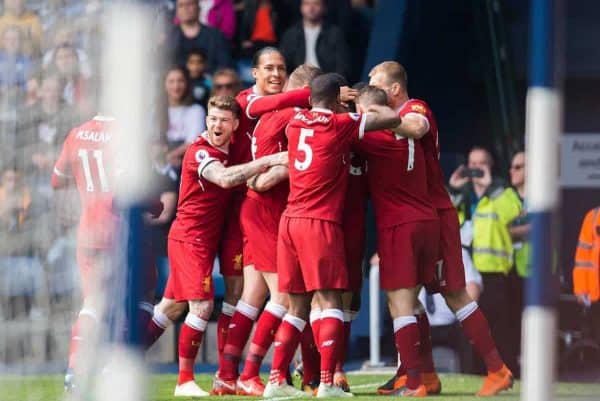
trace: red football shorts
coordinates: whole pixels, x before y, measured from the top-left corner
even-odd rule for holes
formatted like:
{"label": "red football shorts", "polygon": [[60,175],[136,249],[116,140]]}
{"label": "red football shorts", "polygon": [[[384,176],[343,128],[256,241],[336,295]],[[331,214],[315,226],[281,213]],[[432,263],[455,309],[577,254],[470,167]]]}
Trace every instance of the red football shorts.
{"label": "red football shorts", "polygon": [[365,224],[366,216],[364,211],[358,211],[349,215],[345,215],[343,226],[346,261],[348,272],[348,291],[357,292],[361,290],[363,277],[363,266],[365,250],[366,231]]}
{"label": "red football shorts", "polygon": [[240,215],[241,203],[246,195],[235,193],[231,204],[231,209],[226,217],[219,253],[220,272],[224,277],[237,276],[242,276],[243,260],[242,254],[243,246],[243,237],[240,226]]}
{"label": "red football shorts", "polygon": [[453,207],[448,209],[438,210],[440,225],[440,255],[441,263],[437,263],[434,280],[426,286],[428,292],[433,293],[440,292],[445,294],[456,291],[465,287],[465,276],[464,265],[462,259],[462,248],[460,236],[460,227],[457,212]]}
{"label": "red football shorts", "polygon": [[252,198],[246,198],[242,206],[240,221],[243,235],[244,237],[243,244],[244,266],[253,265],[257,271],[277,273],[277,244],[279,224],[282,212],[268,208],[265,204]]}
{"label": "red football shorts", "polygon": [[405,223],[378,231],[378,249],[380,260],[380,287],[385,290],[393,290],[407,288],[413,288],[419,285],[431,282],[434,276],[436,262],[439,258],[439,247],[440,227],[437,220]]}
{"label": "red football shorts", "polygon": [[277,253],[279,285],[280,291],[284,293],[305,293],[317,290],[332,289],[346,289],[348,285],[347,271],[346,267],[342,227],[338,224],[324,220],[308,218],[291,218],[282,215],[279,230]]}
{"label": "red football shorts", "polygon": [[185,242],[169,238],[168,241],[168,255],[170,267],[169,285],[165,291],[172,290],[173,297],[177,302],[193,300],[210,300],[214,298],[214,288],[212,276],[213,264],[215,256],[215,252],[209,250],[205,245]]}
{"label": "red football shorts", "polygon": [[80,272],[82,294],[84,298],[100,293],[105,289],[107,284],[110,280],[111,273],[114,266],[112,259],[112,252],[111,248],[97,248],[77,247],[76,256]]}

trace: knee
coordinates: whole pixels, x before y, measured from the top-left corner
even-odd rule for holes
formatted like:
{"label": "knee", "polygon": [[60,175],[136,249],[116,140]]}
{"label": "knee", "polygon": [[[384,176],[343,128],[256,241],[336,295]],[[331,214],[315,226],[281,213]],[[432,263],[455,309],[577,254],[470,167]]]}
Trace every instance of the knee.
{"label": "knee", "polygon": [[224,301],[232,305],[235,305],[242,295],[243,287],[244,287],[243,283],[243,277],[234,277],[226,278],[225,283],[225,288]]}
{"label": "knee", "polygon": [[159,304],[159,309],[170,321],[174,321],[178,319],[185,312],[187,305],[183,302],[177,303],[173,301],[165,304]]}
{"label": "knee", "polygon": [[201,318],[205,320],[209,319],[212,313],[214,306],[214,302],[211,300],[203,300],[201,301],[190,301],[189,304],[190,309],[189,313],[193,315]]}
{"label": "knee", "polygon": [[444,295],[445,299],[448,306],[452,311],[456,311],[460,309],[473,301],[473,300],[464,288]]}

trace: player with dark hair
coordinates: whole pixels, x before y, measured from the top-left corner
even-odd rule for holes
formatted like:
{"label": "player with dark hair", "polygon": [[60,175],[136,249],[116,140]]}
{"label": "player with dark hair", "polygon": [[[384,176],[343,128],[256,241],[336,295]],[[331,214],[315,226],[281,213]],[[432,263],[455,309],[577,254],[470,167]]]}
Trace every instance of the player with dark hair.
{"label": "player with dark hair", "polygon": [[333,385],[333,377],[342,334],[343,318],[341,292],[348,287],[342,227],[343,204],[348,180],[348,160],[351,143],[360,139],[366,130],[390,128],[399,124],[400,120],[394,111],[387,107],[375,106],[370,109],[368,114],[334,114],[339,106],[340,89],[345,80],[337,74],[323,74],[311,80],[311,110],[303,110],[296,113],[286,128],[288,137],[290,190],[287,206],[280,221],[277,254],[279,281],[279,290],[289,294],[290,307],[277,331],[275,338],[275,351],[270,378],[263,395],[267,397],[285,396],[306,397],[306,393],[286,384],[285,375],[309,316],[310,304],[314,294],[322,312],[317,342],[321,353],[320,382],[317,397],[348,397],[352,395]]}
{"label": "player with dark hair", "polygon": [[[423,149],[427,172],[428,193],[439,216],[440,224],[440,261],[435,282],[428,284],[428,291],[439,291],[444,297],[449,307],[453,311],[460,322],[465,334],[487,366],[488,374],[478,394],[482,396],[494,395],[512,386],[513,376],[505,364],[496,347],[487,320],[475,301],[470,298],[465,289],[465,278],[457,214],[444,185],[445,181],[439,160],[440,151],[437,124],[431,109],[423,100],[410,99],[407,92],[407,74],[403,66],[396,62],[388,61],[376,65],[369,74],[370,83],[386,92],[389,106],[395,109],[402,118],[402,124],[394,131],[401,136],[418,140]],[[424,381],[429,393],[440,393],[441,385],[434,368],[431,354],[430,327],[424,308],[421,307],[404,317],[411,320],[411,325],[418,327],[421,344],[421,355],[423,362]],[[417,378],[409,379],[403,362],[395,376],[387,383],[378,389],[378,393],[390,393],[404,388],[408,380],[414,382]]]}
{"label": "player with dark hair", "polygon": [[[259,376],[259,372],[263,357],[273,341],[274,334],[287,310],[288,302],[287,295],[278,292],[276,251],[279,220],[286,205],[289,191],[287,166],[275,166],[248,181],[249,189],[241,210],[241,224],[244,237],[244,288],[241,301],[260,310],[268,294],[269,301],[257,322],[257,327],[246,358],[243,372],[237,379],[237,363],[245,343],[233,348],[229,337],[224,349],[228,362],[220,369],[219,376],[222,381],[228,380],[231,389],[235,384],[236,394],[261,396],[264,390],[264,386]],[[264,114],[258,122],[254,130],[252,152],[254,158],[287,150],[287,139],[284,132],[285,127],[295,112],[295,108],[290,107]],[[301,65],[290,75],[285,92],[307,86],[312,78],[321,73],[318,68],[307,65]]]}

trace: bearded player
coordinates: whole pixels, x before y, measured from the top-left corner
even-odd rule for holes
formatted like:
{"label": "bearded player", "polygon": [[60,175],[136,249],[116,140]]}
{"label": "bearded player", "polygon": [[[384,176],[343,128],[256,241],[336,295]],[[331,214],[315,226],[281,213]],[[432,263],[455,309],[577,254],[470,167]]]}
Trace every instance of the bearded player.
{"label": "bearded player", "polygon": [[[250,334],[253,321],[245,315],[236,317],[237,325],[228,337],[224,351],[225,358],[219,369],[218,379],[214,382],[213,393],[262,396],[264,386],[259,376],[261,363],[273,340],[274,334],[287,310],[288,302],[286,294],[278,292],[276,252],[279,220],[286,205],[289,189],[287,166],[276,166],[248,181],[249,189],[241,210],[241,224],[244,237],[244,289],[238,306],[238,310],[257,314],[269,295],[270,298],[258,320],[256,330],[245,361],[244,369],[238,379],[238,365],[242,351]],[[290,107],[264,114],[255,127],[252,142],[253,157],[257,158],[287,150],[287,140],[284,130],[295,112],[295,108]],[[302,64],[291,74],[286,85],[286,92],[307,86],[312,78],[321,73],[318,68]],[[234,333],[242,335],[230,335]]]}
{"label": "bearded player", "polygon": [[[230,157],[230,166],[252,160],[251,147],[252,132],[261,115],[270,111],[295,106],[304,107],[308,105],[309,89],[299,89],[281,93],[287,78],[285,60],[279,50],[273,47],[265,47],[254,54],[252,73],[256,83],[251,87],[242,91],[235,98],[240,107],[239,125],[233,136]],[[246,342],[249,334],[245,332],[245,325],[250,318],[250,328],[256,318],[258,312],[246,307],[244,303],[238,303],[244,285],[242,268],[244,264],[242,256],[243,240],[239,217],[246,190],[240,186],[232,198],[220,250],[221,271],[225,280],[225,297],[217,322],[217,346],[219,354],[219,369],[215,376],[214,385],[216,393],[227,392],[230,387],[228,381],[220,381],[220,370],[230,371],[231,365],[221,368],[228,363],[224,359],[224,349],[228,336],[230,325],[233,330],[231,340],[235,344],[241,341]]]}

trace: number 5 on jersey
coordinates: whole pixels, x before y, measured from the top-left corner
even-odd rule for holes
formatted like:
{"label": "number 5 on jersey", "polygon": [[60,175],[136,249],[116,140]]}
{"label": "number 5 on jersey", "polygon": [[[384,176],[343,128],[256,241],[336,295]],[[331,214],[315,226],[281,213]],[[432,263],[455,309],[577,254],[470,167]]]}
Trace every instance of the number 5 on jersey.
{"label": "number 5 on jersey", "polygon": [[299,141],[297,149],[305,154],[305,157],[303,161],[298,160],[297,157],[294,163],[294,167],[298,170],[303,171],[307,169],[312,162],[313,157],[313,153],[312,149],[306,141],[307,137],[311,137],[314,136],[314,130],[311,129],[301,128],[300,133]]}

